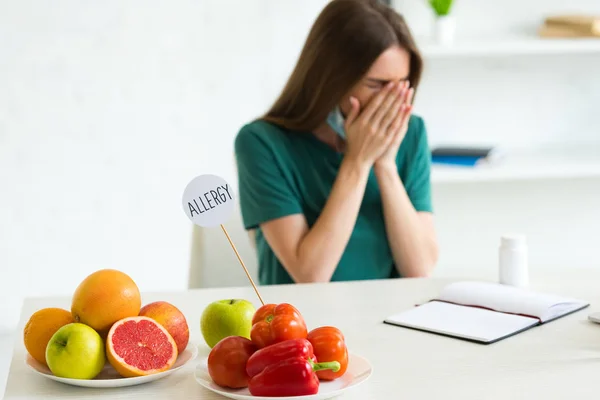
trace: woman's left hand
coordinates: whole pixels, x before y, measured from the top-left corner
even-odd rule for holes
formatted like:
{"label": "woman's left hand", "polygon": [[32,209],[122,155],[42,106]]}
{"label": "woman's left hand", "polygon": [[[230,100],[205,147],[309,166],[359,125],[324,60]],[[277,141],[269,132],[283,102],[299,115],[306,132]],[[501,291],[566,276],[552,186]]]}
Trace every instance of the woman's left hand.
{"label": "woman's left hand", "polygon": [[398,111],[391,122],[391,133],[394,137],[388,148],[375,163],[375,166],[386,165],[396,166],[396,158],[400,145],[406,134],[408,128],[408,124],[413,107],[412,104],[412,100],[414,92],[414,88],[409,88],[409,83],[407,80],[397,100],[398,107]]}

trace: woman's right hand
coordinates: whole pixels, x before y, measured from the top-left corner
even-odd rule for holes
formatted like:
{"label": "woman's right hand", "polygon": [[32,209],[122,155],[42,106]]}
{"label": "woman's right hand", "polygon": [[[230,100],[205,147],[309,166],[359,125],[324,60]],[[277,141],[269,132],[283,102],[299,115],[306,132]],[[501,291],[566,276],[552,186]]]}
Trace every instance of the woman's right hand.
{"label": "woman's right hand", "polygon": [[373,97],[364,110],[360,113],[360,105],[357,99],[350,97],[351,109],[345,123],[347,145],[346,158],[363,167],[370,168],[374,163],[388,148],[394,137],[391,126],[402,105],[401,84],[391,82]]}

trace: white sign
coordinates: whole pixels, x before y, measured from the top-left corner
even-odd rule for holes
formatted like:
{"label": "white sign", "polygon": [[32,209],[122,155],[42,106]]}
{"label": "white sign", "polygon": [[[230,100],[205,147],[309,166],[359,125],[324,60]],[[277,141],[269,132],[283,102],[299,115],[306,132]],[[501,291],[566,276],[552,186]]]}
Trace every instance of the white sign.
{"label": "white sign", "polygon": [[193,179],[186,187],[183,194],[182,203],[183,209],[188,218],[195,224],[204,227],[210,227],[219,225],[225,222],[229,218],[234,207],[234,194],[232,188],[223,178],[213,175],[202,175]]}

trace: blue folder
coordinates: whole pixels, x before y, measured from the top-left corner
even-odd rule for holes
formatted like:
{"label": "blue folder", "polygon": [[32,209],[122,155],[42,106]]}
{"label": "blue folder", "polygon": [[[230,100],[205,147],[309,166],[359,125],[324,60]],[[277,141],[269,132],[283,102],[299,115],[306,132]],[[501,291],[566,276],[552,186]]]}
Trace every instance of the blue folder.
{"label": "blue folder", "polygon": [[484,157],[478,157],[456,156],[432,156],[432,163],[437,164],[457,165],[462,166],[474,166]]}

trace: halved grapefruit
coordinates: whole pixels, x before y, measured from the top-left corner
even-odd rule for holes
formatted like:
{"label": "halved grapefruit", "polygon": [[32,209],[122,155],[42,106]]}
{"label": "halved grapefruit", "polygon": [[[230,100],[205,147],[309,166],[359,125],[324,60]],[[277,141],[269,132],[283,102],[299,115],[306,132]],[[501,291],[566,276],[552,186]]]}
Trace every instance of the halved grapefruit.
{"label": "halved grapefruit", "polygon": [[142,316],[124,318],[114,323],[108,334],[106,348],[108,361],[122,377],[134,377],[154,374],[168,370],[173,366],[178,356],[177,345],[168,331],[157,322],[150,318]]}

